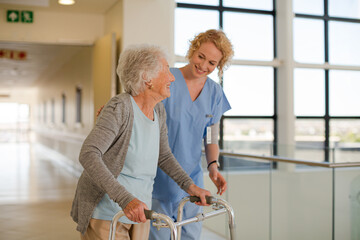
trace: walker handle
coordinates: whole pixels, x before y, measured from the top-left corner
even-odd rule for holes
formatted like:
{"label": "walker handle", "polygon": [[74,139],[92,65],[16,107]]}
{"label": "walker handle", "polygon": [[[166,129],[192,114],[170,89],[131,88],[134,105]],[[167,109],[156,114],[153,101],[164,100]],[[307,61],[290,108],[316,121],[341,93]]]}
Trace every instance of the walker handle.
{"label": "walker handle", "polygon": [[153,216],[152,217],[153,213],[155,213],[155,211],[149,210],[144,209],[144,212],[146,219],[150,219],[151,220]]}
{"label": "walker handle", "polygon": [[[194,203],[195,202],[201,202],[200,197],[194,196],[190,196],[190,202]],[[206,199],[206,203],[208,204],[212,204],[214,199],[215,198],[211,196],[207,196],[205,197]]]}

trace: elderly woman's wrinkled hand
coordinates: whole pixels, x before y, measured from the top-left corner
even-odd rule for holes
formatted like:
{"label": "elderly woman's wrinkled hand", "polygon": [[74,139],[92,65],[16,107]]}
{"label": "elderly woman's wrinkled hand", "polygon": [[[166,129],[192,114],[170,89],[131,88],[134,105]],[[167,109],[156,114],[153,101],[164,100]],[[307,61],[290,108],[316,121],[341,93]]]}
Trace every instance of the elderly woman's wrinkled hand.
{"label": "elderly woman's wrinkled hand", "polygon": [[132,200],[123,210],[125,214],[128,219],[134,222],[140,223],[140,222],[144,223],[147,220],[144,213],[144,209],[148,209],[146,205],[146,204],[135,198],[135,199]]}
{"label": "elderly woman's wrinkled hand", "polygon": [[191,184],[187,192],[190,196],[196,196],[200,198],[201,202],[195,202],[196,205],[203,206],[208,206],[210,205],[206,203],[206,196],[211,196],[211,193],[207,190],[201,188],[194,184]]}

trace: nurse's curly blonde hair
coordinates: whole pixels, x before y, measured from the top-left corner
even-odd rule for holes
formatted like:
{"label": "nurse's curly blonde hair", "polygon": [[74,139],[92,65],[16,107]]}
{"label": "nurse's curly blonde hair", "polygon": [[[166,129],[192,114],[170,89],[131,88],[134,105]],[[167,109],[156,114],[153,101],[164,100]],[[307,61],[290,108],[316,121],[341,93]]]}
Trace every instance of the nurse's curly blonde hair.
{"label": "nurse's curly blonde hair", "polygon": [[197,35],[194,39],[190,41],[190,46],[188,51],[186,57],[189,61],[193,56],[195,52],[195,51],[199,49],[202,43],[208,42],[212,42],[222,54],[222,57],[220,61],[217,66],[217,67],[219,71],[218,74],[220,78],[223,74],[223,72],[230,64],[230,62],[234,54],[233,47],[230,41],[222,30],[211,29]]}

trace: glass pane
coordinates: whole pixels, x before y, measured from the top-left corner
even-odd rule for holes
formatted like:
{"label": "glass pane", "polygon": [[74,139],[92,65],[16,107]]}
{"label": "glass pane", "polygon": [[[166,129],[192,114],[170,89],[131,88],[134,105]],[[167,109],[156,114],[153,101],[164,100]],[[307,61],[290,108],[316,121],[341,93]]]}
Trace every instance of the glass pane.
{"label": "glass pane", "polygon": [[[218,83],[220,82],[219,79],[218,74],[218,70],[217,68],[209,75],[207,76],[216,82]],[[188,63],[182,62],[176,62],[174,66],[174,67],[179,68],[183,67]]]}
{"label": "glass pane", "polygon": [[218,6],[219,4],[219,0],[176,0],[177,3],[181,3],[196,4],[207,5]]}
{"label": "glass pane", "polygon": [[224,80],[223,84],[224,90],[232,108],[232,109],[225,113],[225,115],[260,116],[272,116],[274,112],[274,102],[273,67],[241,66],[232,65],[224,74]]}
{"label": "glass pane", "polygon": [[344,120],[336,119],[332,119],[330,122],[330,143],[334,150],[334,155],[335,162],[360,162],[360,119],[348,119]]}
{"label": "glass pane", "polygon": [[242,8],[252,9],[267,10],[273,10],[273,1],[271,0],[260,0],[256,1],[250,0],[223,0],[223,6],[227,7]]}
{"label": "glass pane", "polygon": [[360,24],[356,23],[349,23],[330,21],[329,24],[329,61],[331,64],[348,65],[360,65]]}
{"label": "glass pane", "polygon": [[224,150],[242,153],[250,154],[271,156],[272,151],[272,147],[274,136],[273,134],[274,128],[272,119],[224,119]]}
{"label": "glass pane", "polygon": [[[271,181],[272,185],[271,189],[272,215],[271,227],[277,231],[272,231],[272,235],[271,239],[276,240],[283,239],[290,240],[317,240],[332,239],[332,211],[333,203],[332,199],[333,193],[333,186],[332,182],[333,178],[333,169],[329,169],[320,167],[314,167],[310,166],[308,170],[304,171],[298,171],[294,170],[294,164],[286,163],[281,163],[282,167],[277,171],[272,171]],[[340,237],[338,240],[347,238]],[[341,187],[346,189],[346,185]]]}
{"label": "glass pane", "polygon": [[[223,199],[230,203],[235,213],[236,239],[269,239],[271,212],[271,202],[270,195],[271,185],[269,184],[271,167],[268,161],[261,162],[251,159],[230,158],[224,157],[223,165],[226,170],[220,170],[227,182],[228,186],[226,193],[221,196],[213,194],[218,198]],[[206,219],[203,223],[204,227],[211,230],[214,234],[205,234],[199,239],[210,240],[231,239],[229,235],[229,228],[227,215],[223,214],[215,217]],[[204,177],[204,187],[213,193],[217,192],[214,184],[209,177]],[[231,166],[240,161],[252,166],[240,168]],[[211,207],[204,207],[204,212],[208,212]],[[241,170],[252,170],[248,172],[240,171]],[[237,226],[241,226],[241,232],[239,227]],[[260,163],[263,165],[256,165]]]}
{"label": "glass pane", "polygon": [[360,71],[351,71],[335,70],[331,70],[330,73],[330,109],[330,116],[360,116],[360,96],[359,92],[360,88]]}
{"label": "glass pane", "polygon": [[235,52],[234,59],[259,60],[273,60],[273,17],[269,15],[253,14],[249,14],[228,12],[224,12],[224,30],[232,42]]}
{"label": "glass pane", "polygon": [[334,230],[335,234],[334,239],[347,239],[351,240],[360,239],[359,217],[360,215],[360,167],[347,167],[346,169],[342,168],[338,168],[334,169],[335,173],[334,192],[335,190],[334,209],[335,223]]}
{"label": "glass pane", "polygon": [[309,19],[295,18],[294,21],[294,57],[295,61],[307,63],[324,63],[324,24],[322,20],[313,20]]}
{"label": "glass pane", "polygon": [[329,15],[332,17],[336,17],[355,18],[360,18],[360,1],[358,0],[329,0]]}
{"label": "glass pane", "polygon": [[294,110],[296,116],[324,116],[325,112],[325,77],[324,70],[314,69],[295,69],[294,74]]}
{"label": "glass pane", "polygon": [[293,9],[295,13],[305,14],[318,15],[323,15],[324,13],[324,1],[322,0],[294,0],[293,3]]}
{"label": "glass pane", "polygon": [[203,32],[209,29],[219,29],[219,15],[218,11],[204,10],[186,9],[180,8],[176,8],[175,11],[175,54],[178,55],[185,56],[188,50],[189,46],[189,41],[193,39],[198,33]]}
{"label": "glass pane", "polygon": [[324,162],[324,152],[325,130],[325,125],[324,120],[320,119],[297,119],[295,122],[295,137],[296,145],[294,157],[300,160],[304,160],[320,162]]}

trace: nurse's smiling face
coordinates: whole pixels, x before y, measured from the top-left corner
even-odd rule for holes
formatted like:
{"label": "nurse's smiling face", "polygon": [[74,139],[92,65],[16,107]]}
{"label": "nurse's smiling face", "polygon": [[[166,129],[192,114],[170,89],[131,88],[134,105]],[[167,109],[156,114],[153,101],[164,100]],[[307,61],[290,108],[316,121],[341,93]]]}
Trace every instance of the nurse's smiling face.
{"label": "nurse's smiling face", "polygon": [[189,64],[191,66],[191,70],[192,74],[196,77],[204,77],[212,73],[214,70],[218,65],[222,57],[222,54],[220,50],[216,47],[214,43],[210,42],[206,42],[201,44],[199,48],[195,51],[193,55],[190,59]]}

